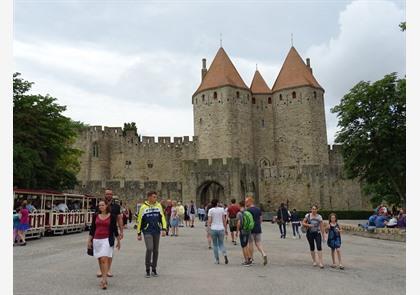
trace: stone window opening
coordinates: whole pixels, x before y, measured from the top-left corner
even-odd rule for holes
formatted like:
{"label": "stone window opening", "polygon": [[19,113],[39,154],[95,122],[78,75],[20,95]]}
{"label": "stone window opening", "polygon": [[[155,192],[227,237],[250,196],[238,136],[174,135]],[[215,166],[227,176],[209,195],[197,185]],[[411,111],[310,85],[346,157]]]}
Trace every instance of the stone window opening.
{"label": "stone window opening", "polygon": [[280,94],[279,97],[280,100],[283,100],[282,94]]}
{"label": "stone window opening", "polygon": [[201,124],[203,123],[203,119],[201,117],[199,120],[200,125]]}
{"label": "stone window opening", "polygon": [[131,160],[126,160],[125,164],[125,168],[130,168],[131,164],[132,164]]}
{"label": "stone window opening", "polygon": [[261,127],[264,128],[265,126],[265,122],[263,119],[261,122]]}
{"label": "stone window opening", "polygon": [[99,157],[99,145],[96,143],[93,144],[92,153],[93,157]]}
{"label": "stone window opening", "polygon": [[153,161],[152,160],[148,160],[147,163],[147,167],[149,168],[153,168]]}
{"label": "stone window opening", "polygon": [[236,98],[240,98],[240,94],[238,90],[236,93]]}
{"label": "stone window opening", "polygon": [[317,99],[317,94],[315,90],[313,93],[315,99],[316,97]]}
{"label": "stone window opening", "polygon": [[295,100],[296,96],[296,92],[294,90],[292,93],[292,98],[294,98]]}
{"label": "stone window opening", "polygon": [[252,97],[252,104],[256,104],[256,100],[255,97]]}
{"label": "stone window opening", "polygon": [[206,101],[205,100],[205,95],[203,93],[202,98],[202,102]]}
{"label": "stone window opening", "polygon": [[216,99],[217,99],[217,92],[214,92],[213,94],[213,98]]}
{"label": "stone window opening", "polygon": [[272,100],[271,97],[268,97],[268,104],[272,104]]}

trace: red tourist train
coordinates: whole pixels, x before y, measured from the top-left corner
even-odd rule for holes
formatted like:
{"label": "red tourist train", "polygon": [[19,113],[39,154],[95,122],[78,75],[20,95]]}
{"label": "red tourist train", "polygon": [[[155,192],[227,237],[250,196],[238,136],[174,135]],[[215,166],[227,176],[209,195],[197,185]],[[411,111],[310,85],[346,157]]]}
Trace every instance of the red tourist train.
{"label": "red tourist train", "polygon": [[76,194],[64,193],[56,191],[46,190],[22,189],[14,189],[14,208],[20,205],[23,200],[27,200],[34,208],[29,215],[30,228],[26,233],[26,238],[40,238],[46,234],[61,235],[66,233],[81,232],[90,228],[92,222],[92,218],[96,207],[99,201],[103,197],[99,197],[83,194]]}

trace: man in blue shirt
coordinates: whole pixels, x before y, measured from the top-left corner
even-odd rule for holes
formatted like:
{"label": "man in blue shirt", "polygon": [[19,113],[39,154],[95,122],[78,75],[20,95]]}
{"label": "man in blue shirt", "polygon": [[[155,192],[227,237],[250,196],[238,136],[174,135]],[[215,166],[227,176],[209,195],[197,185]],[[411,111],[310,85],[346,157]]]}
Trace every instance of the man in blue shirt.
{"label": "man in blue shirt", "polygon": [[261,227],[262,219],[262,214],[260,208],[259,208],[254,205],[254,201],[252,197],[248,196],[245,200],[245,204],[248,211],[252,214],[254,221],[254,227],[251,232],[251,234],[249,240],[249,252],[251,257],[251,261],[253,261],[253,241],[258,250],[261,254],[263,258],[263,264],[266,265],[267,263],[267,256],[263,249],[261,239],[262,231]]}

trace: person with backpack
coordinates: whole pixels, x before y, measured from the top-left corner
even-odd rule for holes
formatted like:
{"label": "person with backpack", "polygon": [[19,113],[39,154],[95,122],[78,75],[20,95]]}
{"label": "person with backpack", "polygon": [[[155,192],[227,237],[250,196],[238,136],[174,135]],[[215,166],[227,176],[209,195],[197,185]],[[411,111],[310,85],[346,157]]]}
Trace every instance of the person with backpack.
{"label": "person with backpack", "polygon": [[236,199],[234,198],[232,199],[231,200],[231,205],[228,206],[227,210],[229,222],[229,227],[233,244],[236,245],[237,245],[235,238],[235,234],[236,232],[236,237],[238,232],[237,225],[237,214],[240,210],[240,206],[237,204],[236,203]]}
{"label": "person with backpack", "polygon": [[280,231],[280,238],[286,238],[286,224],[289,220],[290,217],[287,208],[286,208],[284,203],[281,203],[279,209],[278,207],[277,216],[277,221]]}
{"label": "person with backpack", "polygon": [[329,223],[328,238],[327,245],[331,248],[331,252],[332,260],[333,264],[331,265],[332,269],[337,267],[335,258],[335,254],[337,254],[340,269],[344,269],[344,266],[342,265],[341,254],[341,229],[338,223],[337,222],[337,217],[335,213],[331,213],[329,216]]}
{"label": "person with backpack", "polygon": [[216,264],[219,264],[219,249],[223,253],[225,262],[225,264],[228,264],[227,252],[224,246],[224,236],[227,235],[227,224],[225,212],[223,207],[218,206],[218,200],[214,198],[211,202],[212,206],[208,213],[208,227],[210,227],[210,231],[213,243],[213,249],[215,261]]}
{"label": "person with backpack", "polygon": [[262,246],[262,241],[261,237],[262,233],[261,225],[262,221],[262,214],[261,209],[257,207],[254,205],[254,201],[252,196],[248,196],[245,200],[245,204],[248,211],[252,214],[254,222],[254,226],[251,232],[249,240],[249,248],[250,252],[251,262],[253,262],[253,242],[261,254],[263,259],[263,265],[266,265],[268,261],[267,260],[267,256]]}
{"label": "person with backpack", "polygon": [[302,224],[306,229],[306,236],[310,247],[310,251],[313,262],[313,266],[316,267],[318,264],[315,253],[315,244],[316,242],[318,261],[319,259],[319,266],[322,270],[324,267],[323,263],[322,250],[322,240],[325,240],[325,233],[322,216],[318,212],[318,205],[313,205],[310,213],[306,214],[303,220]]}
{"label": "person with backpack", "polygon": [[301,235],[299,229],[299,228],[301,225],[299,217],[297,212],[294,208],[291,214],[291,220],[293,233],[293,237],[294,239],[296,238],[296,234],[298,234],[299,238],[300,239],[301,239]]}
{"label": "person with backpack", "polygon": [[237,238],[239,232],[239,238],[244,258],[243,266],[249,266],[252,264],[251,257],[248,245],[249,239],[251,232],[254,227],[254,221],[252,215],[249,211],[245,210],[245,201],[239,201],[240,210],[237,214],[236,219],[237,221],[236,230],[237,228],[236,235]]}
{"label": "person with backpack", "polygon": [[187,210],[190,220],[191,224],[191,228],[195,227],[194,226],[195,215],[197,214],[197,208],[193,200],[191,200],[191,202],[189,206],[188,205],[188,210]]}

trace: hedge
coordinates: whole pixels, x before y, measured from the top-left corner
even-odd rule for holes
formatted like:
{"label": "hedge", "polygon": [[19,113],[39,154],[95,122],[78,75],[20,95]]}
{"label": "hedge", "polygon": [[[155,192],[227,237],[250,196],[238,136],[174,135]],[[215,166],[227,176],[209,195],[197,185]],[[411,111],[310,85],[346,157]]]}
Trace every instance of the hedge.
{"label": "hedge", "polygon": [[[369,211],[355,210],[347,210],[343,211],[339,210],[321,210],[317,212],[322,216],[324,220],[327,220],[330,213],[334,212],[339,220],[368,220],[369,217],[373,214],[373,210]],[[269,221],[271,221],[273,216],[276,216],[277,212],[264,212],[263,215],[264,220]],[[299,216],[299,218],[303,219],[304,217],[309,211],[297,211]]]}

